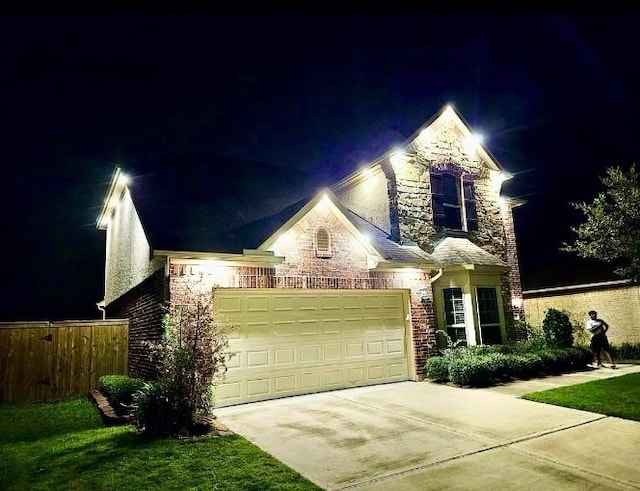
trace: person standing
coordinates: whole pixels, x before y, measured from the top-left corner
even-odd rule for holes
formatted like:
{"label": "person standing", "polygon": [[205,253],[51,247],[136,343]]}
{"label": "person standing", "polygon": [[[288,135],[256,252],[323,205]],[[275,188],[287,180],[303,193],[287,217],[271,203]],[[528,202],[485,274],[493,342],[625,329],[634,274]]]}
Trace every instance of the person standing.
{"label": "person standing", "polygon": [[611,368],[615,370],[616,366],[610,353],[610,348],[606,334],[609,328],[609,326],[604,320],[597,317],[597,312],[591,309],[588,313],[590,319],[587,321],[586,328],[591,337],[591,349],[596,359],[597,365],[599,367],[604,367],[601,360],[602,353],[604,353],[609,360]]}

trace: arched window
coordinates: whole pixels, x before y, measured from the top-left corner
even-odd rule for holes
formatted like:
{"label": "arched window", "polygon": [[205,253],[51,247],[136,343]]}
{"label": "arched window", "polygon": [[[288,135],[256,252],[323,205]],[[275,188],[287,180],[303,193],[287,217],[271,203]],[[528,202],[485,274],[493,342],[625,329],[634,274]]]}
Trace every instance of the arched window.
{"label": "arched window", "polygon": [[331,238],[329,233],[326,228],[320,228],[316,230],[315,241],[315,249],[317,257],[332,257],[331,244]]}

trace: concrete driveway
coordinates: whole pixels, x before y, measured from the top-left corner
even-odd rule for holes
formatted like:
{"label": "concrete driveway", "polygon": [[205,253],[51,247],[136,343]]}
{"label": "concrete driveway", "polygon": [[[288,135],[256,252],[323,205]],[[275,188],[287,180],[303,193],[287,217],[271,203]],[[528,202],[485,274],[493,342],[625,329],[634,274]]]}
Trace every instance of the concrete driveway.
{"label": "concrete driveway", "polygon": [[386,490],[449,489],[598,489],[640,489],[640,423],[523,400],[517,397],[526,392],[640,371],[640,366],[626,365],[617,370],[605,369],[521,382],[485,389],[462,389],[428,383],[406,382],[329,392],[223,408],[216,411],[220,421],[326,490],[350,489]]}

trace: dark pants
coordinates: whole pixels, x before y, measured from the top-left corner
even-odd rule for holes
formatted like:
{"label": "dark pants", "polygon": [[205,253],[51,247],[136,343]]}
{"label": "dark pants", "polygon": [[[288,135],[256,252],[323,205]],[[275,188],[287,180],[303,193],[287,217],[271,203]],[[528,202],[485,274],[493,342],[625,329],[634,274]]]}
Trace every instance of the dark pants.
{"label": "dark pants", "polygon": [[608,340],[605,334],[603,333],[592,336],[591,341],[591,349],[597,360],[600,364],[602,350],[609,352],[610,350]]}

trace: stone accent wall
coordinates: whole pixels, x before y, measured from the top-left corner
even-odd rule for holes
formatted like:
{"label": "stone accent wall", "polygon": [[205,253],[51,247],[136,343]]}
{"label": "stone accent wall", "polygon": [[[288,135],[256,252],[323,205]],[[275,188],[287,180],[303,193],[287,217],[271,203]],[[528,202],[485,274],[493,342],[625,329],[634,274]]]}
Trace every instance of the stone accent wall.
{"label": "stone accent wall", "polygon": [[129,318],[129,364],[128,371],[130,376],[148,379],[155,378],[155,369],[149,358],[148,348],[143,343],[147,341],[156,341],[160,339],[162,334],[162,320],[164,313],[163,307],[168,298],[166,278],[163,269],[157,271],[151,276],[106,307],[107,318]]}
{"label": "stone accent wall", "polygon": [[468,150],[463,143],[463,136],[452,126],[446,125],[432,131],[429,136],[419,136],[408,147],[406,157],[403,162],[392,164],[396,174],[398,213],[402,239],[417,242],[425,251],[431,251],[435,243],[440,237],[433,224],[433,215],[431,199],[430,169],[443,170],[454,167],[469,175],[474,176],[474,182],[478,220],[478,230],[469,233],[469,239],[482,248],[506,261],[506,241],[499,202],[499,190],[492,180],[489,169],[476,153]]}
{"label": "stone accent wall", "polygon": [[577,285],[565,288],[559,291],[543,292],[523,292],[524,298],[524,308],[529,322],[536,327],[541,327],[546,310],[550,308],[567,311],[574,326],[581,330],[588,319],[588,310],[596,310],[599,317],[603,318],[610,326],[607,336],[611,343],[618,346],[623,343],[640,343],[640,286],[612,285],[608,284],[596,285]]}
{"label": "stone accent wall", "polygon": [[521,286],[514,225],[511,208],[508,204],[501,205],[500,194],[500,181],[496,179],[497,171],[491,170],[474,149],[465,145],[465,138],[453,122],[444,123],[437,127],[430,127],[428,133],[419,135],[407,148],[404,160],[389,161],[396,175],[397,205],[401,240],[415,242],[423,249],[430,252],[443,233],[437,231],[433,224],[430,174],[432,170],[447,171],[473,176],[479,230],[467,232],[469,240],[507,263],[510,269],[502,278],[502,293],[507,334],[512,339],[514,315],[519,316],[524,312],[521,298]]}

